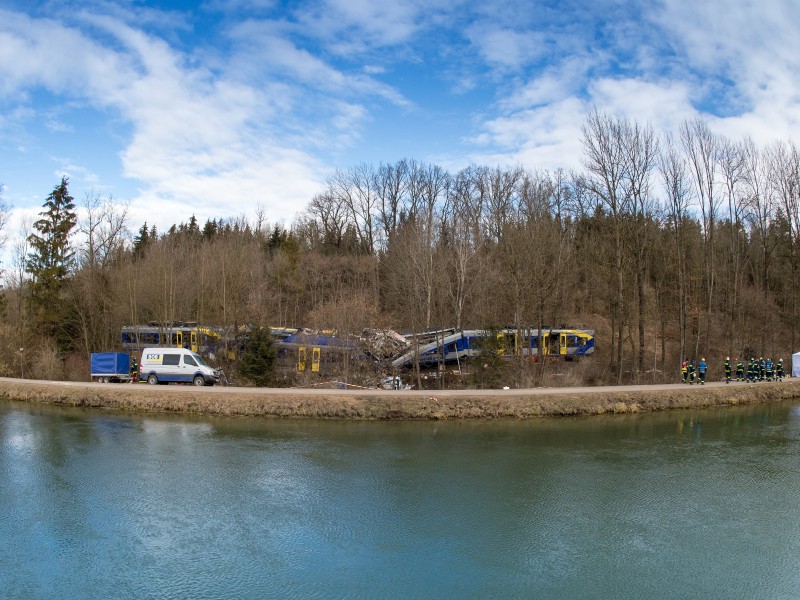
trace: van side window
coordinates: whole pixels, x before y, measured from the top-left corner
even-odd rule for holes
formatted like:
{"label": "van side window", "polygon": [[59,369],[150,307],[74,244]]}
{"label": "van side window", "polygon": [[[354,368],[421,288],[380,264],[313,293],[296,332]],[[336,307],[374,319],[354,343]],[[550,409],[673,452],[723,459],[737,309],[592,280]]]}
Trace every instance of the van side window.
{"label": "van side window", "polygon": [[190,356],[188,355],[184,355],[183,360],[184,364],[193,366],[197,366],[197,364],[194,359]]}
{"label": "van side window", "polygon": [[175,366],[179,365],[180,361],[180,354],[163,354],[162,365],[171,366]]}

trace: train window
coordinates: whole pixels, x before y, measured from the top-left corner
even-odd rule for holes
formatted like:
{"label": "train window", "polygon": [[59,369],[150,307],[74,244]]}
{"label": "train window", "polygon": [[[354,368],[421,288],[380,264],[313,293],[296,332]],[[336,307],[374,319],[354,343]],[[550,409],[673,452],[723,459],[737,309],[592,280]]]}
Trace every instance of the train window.
{"label": "train window", "polygon": [[132,332],[122,332],[122,343],[125,344],[134,344],[136,343],[135,334]]}
{"label": "train window", "polygon": [[163,354],[162,365],[175,366],[179,365],[181,354]]}

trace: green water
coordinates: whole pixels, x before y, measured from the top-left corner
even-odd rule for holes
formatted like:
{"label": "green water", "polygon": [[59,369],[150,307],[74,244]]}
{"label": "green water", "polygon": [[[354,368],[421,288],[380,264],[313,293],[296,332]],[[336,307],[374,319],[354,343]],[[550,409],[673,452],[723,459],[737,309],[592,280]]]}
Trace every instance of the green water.
{"label": "green water", "polygon": [[0,597],[19,598],[800,598],[800,404],[628,416],[510,422],[374,423],[145,417],[43,408],[0,401]]}

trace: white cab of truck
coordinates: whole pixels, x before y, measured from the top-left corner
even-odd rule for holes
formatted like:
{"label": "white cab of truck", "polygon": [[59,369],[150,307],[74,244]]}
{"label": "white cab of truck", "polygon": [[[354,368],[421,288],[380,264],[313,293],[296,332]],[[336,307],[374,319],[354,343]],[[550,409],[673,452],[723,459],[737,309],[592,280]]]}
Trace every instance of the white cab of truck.
{"label": "white cab of truck", "polygon": [[187,349],[181,348],[154,347],[143,350],[139,368],[140,380],[146,380],[150,385],[172,383],[191,383],[198,386],[213,385],[219,382],[220,378],[219,372],[208,365],[199,354]]}

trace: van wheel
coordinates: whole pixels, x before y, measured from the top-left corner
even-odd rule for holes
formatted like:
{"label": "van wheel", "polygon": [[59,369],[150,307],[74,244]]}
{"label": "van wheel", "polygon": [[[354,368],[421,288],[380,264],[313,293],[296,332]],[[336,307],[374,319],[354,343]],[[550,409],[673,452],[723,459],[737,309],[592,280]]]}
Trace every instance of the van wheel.
{"label": "van wheel", "polygon": [[157,376],[154,374],[150,374],[147,379],[148,384],[153,385],[159,384]]}
{"label": "van wheel", "polygon": [[205,386],[205,380],[203,376],[201,375],[197,375],[193,380],[193,384],[196,386]]}

